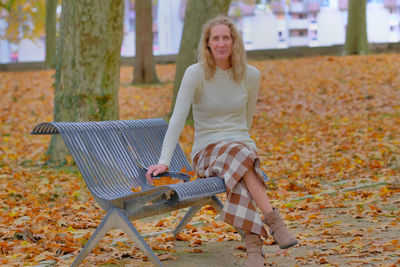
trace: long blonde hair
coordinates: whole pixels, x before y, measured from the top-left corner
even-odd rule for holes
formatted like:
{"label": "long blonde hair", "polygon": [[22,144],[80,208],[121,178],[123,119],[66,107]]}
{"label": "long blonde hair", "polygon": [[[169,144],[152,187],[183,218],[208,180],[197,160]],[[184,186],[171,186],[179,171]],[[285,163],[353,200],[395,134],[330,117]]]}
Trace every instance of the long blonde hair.
{"label": "long blonde hair", "polygon": [[225,25],[229,27],[231,35],[232,41],[232,47],[230,59],[232,68],[231,77],[235,82],[239,82],[243,80],[246,72],[247,64],[243,40],[238,31],[232,20],[224,16],[219,15],[219,16],[209,20],[203,25],[202,32],[197,51],[198,57],[198,62],[203,62],[203,67],[206,80],[209,80],[213,78],[216,70],[216,64],[211,50],[208,46],[208,42],[210,38],[211,32],[212,27],[219,25]]}

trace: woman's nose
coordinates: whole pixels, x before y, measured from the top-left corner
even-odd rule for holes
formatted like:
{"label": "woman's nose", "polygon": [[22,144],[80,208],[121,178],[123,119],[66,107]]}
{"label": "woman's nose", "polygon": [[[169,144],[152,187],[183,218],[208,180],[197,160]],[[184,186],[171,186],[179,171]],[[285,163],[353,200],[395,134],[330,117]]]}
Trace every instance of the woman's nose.
{"label": "woman's nose", "polygon": [[222,40],[223,39],[219,40],[217,44],[219,45],[217,46],[223,46],[224,45],[224,41]]}

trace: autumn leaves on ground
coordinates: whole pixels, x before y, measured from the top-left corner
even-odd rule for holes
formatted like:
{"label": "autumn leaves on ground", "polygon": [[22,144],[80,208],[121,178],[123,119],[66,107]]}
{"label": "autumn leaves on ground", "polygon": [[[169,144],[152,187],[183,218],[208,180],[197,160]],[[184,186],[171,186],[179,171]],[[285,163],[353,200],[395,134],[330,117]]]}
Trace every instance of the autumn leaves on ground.
{"label": "autumn leaves on ground", "polygon": [[[266,262],[271,265],[292,266],[310,266],[322,264],[329,266],[360,266],[367,263],[373,266],[394,266],[400,263],[400,190],[396,181],[400,176],[400,62],[398,54],[388,55],[308,58],[304,59],[249,62],[260,70],[262,79],[256,114],[251,132],[257,143],[264,169],[273,180],[269,192],[274,206],[278,207],[299,240],[299,245],[286,251],[280,251],[270,239],[265,240]],[[1,73],[0,86],[0,243],[0,265],[35,265],[43,261],[56,263],[60,266],[69,265],[104,216],[90,196],[78,172],[71,166],[60,169],[46,168],[44,155],[50,140],[48,136],[30,136],[30,132],[37,123],[52,120],[53,94],[53,71],[33,71],[29,72]],[[208,247],[233,244],[226,253],[233,256],[231,261],[243,263],[245,253],[239,243],[240,237],[230,226],[214,219],[218,216],[213,209],[205,207],[176,239],[166,230],[175,227],[184,211],[141,220],[134,223],[160,258],[170,267],[189,256],[194,260],[205,254]],[[121,68],[121,84],[119,93],[120,119],[132,119],[158,117],[167,118],[171,101],[175,65],[157,65],[157,71],[162,84],[138,87],[130,85],[133,70],[128,67]],[[149,265],[144,256],[122,232],[116,230],[109,233],[86,259],[86,265],[103,265],[108,264],[138,266]],[[193,130],[191,126],[186,126],[180,142],[186,153],[190,153]],[[150,233],[163,231],[164,234],[154,235]],[[208,266],[214,266],[211,258]]]}

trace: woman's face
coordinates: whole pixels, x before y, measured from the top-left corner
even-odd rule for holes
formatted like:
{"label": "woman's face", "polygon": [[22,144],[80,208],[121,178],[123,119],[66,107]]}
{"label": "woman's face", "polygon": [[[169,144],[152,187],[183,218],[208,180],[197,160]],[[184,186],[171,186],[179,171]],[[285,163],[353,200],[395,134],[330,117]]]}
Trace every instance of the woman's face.
{"label": "woman's face", "polygon": [[221,24],[212,27],[209,40],[207,44],[211,50],[215,61],[218,67],[218,63],[225,63],[230,62],[229,59],[231,54],[233,41],[231,35],[230,29],[227,25]]}

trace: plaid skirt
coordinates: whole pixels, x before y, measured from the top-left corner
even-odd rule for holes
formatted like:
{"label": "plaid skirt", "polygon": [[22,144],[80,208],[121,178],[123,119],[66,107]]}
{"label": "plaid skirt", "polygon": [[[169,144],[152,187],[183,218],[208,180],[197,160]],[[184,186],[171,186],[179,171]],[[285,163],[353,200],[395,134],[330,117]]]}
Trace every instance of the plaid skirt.
{"label": "plaid skirt", "polygon": [[193,166],[199,178],[213,177],[218,176],[225,180],[227,199],[220,217],[224,222],[228,223],[245,231],[255,233],[267,237],[268,235],[261,218],[260,214],[257,212],[256,205],[247,188],[242,178],[250,168],[254,168],[262,184],[267,188],[263,180],[259,167],[260,161],[256,152],[244,144],[239,142],[218,142],[209,145],[195,155],[193,162]]}

